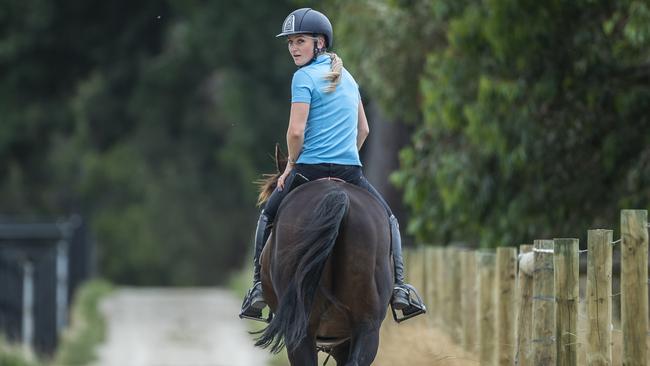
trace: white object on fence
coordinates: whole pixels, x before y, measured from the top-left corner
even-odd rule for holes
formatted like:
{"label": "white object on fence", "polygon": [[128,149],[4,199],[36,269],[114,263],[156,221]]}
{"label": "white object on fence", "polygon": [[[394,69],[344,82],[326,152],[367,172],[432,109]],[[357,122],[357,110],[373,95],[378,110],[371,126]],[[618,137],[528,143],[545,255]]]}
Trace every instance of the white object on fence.
{"label": "white object on fence", "polygon": [[520,270],[524,272],[527,275],[531,276],[533,275],[534,267],[534,253],[532,252],[526,252],[528,253],[523,253],[519,255],[519,266]]}

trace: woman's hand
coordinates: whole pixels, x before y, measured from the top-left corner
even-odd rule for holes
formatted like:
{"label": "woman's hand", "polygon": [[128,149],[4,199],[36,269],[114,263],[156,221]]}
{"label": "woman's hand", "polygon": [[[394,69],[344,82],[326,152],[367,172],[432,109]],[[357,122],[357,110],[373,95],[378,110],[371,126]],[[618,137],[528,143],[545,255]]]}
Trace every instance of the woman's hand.
{"label": "woman's hand", "polygon": [[287,163],[285,170],[278,180],[277,185],[278,186],[280,191],[284,190],[285,182],[286,178],[287,178],[293,169],[293,164],[289,163]]}

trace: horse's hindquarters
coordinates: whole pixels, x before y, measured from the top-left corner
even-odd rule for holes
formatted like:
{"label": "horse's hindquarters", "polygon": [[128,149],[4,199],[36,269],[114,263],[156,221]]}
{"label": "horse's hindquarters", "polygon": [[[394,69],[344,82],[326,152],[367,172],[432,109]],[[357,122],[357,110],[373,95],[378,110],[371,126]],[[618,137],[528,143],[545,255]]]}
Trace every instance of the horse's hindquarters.
{"label": "horse's hindquarters", "polygon": [[393,283],[390,262],[390,235],[386,211],[376,199],[363,189],[348,184],[323,181],[316,181],[298,187],[286,197],[276,217],[275,230],[267,251],[263,254],[262,275],[264,290],[269,298],[277,296],[277,302],[269,301],[275,316],[258,343],[267,346],[284,339],[289,349],[293,345],[305,346],[305,340],[336,342],[350,338],[347,346],[369,348],[361,353],[374,357],[376,350],[376,342],[365,341],[355,342],[355,338],[378,338],[378,331],[387,311]]}
{"label": "horse's hindquarters", "polygon": [[351,325],[349,321],[349,317],[346,311],[339,310],[332,306],[331,306],[320,314],[320,319],[315,334],[317,338],[326,339],[341,339],[348,338],[351,333]]}

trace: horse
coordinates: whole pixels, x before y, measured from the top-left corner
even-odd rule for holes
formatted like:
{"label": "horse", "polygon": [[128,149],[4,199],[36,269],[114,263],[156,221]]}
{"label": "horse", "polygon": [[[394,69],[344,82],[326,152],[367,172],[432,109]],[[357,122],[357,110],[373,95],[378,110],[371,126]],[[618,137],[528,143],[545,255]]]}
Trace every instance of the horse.
{"label": "horse", "polygon": [[[385,208],[366,190],[345,182],[325,179],[306,183],[289,192],[280,206],[274,222],[274,227],[261,255],[261,277],[264,295],[272,314],[268,326],[261,331],[255,346],[271,348],[271,352],[276,353],[286,346],[290,365],[310,366],[318,364],[317,351],[325,351],[335,359],[338,365],[363,366],[372,364],[378,349],[380,327],[386,315],[392,291],[393,277],[390,255],[390,230]],[[277,175],[268,175],[260,195],[262,202],[269,195],[286,163],[276,146],[276,163],[278,170]]]}

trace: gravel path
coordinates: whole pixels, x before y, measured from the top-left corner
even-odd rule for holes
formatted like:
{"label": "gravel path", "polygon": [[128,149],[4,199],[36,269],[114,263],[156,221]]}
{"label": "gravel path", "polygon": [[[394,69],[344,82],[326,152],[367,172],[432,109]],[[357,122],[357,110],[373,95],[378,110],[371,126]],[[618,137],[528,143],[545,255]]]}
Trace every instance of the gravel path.
{"label": "gravel path", "polygon": [[267,352],[254,347],[252,338],[247,332],[247,322],[240,320],[237,316],[240,304],[240,300],[227,290],[213,289],[122,288],[116,291],[102,302],[101,309],[107,320],[107,342],[98,348],[98,361],[95,366],[262,366],[267,364],[268,359]]}

